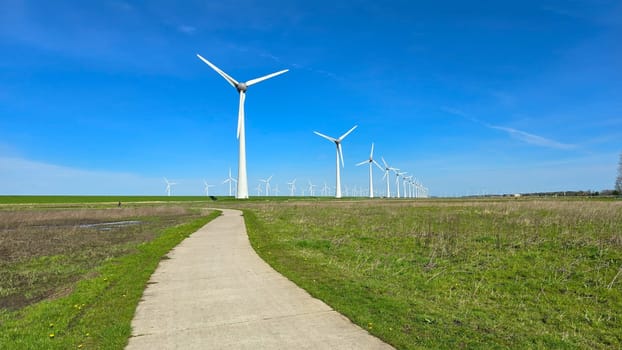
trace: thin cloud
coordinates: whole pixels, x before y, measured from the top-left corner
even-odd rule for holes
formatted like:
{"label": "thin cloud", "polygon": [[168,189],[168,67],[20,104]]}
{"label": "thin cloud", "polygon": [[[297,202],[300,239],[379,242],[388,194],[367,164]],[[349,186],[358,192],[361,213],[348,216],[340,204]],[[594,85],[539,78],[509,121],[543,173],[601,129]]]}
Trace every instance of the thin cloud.
{"label": "thin cloud", "polygon": [[470,116],[465,111],[450,107],[443,106],[439,109],[447,113],[457,115],[491,129],[498,130],[505,132],[513,138],[531,145],[557,149],[567,150],[576,148],[576,145],[563,143],[537,135],[520,130],[504,126],[492,125]]}
{"label": "thin cloud", "polygon": [[576,146],[571,144],[566,144],[537,135],[528,133],[523,131],[507,127],[491,125],[483,124],[489,128],[504,131],[514,138],[529,144],[539,146],[550,148],[561,149],[567,150],[576,148]]}
{"label": "thin cloud", "polygon": [[188,35],[195,33],[197,28],[192,26],[186,25],[180,25],[178,28],[179,31],[186,34],[190,34]]}

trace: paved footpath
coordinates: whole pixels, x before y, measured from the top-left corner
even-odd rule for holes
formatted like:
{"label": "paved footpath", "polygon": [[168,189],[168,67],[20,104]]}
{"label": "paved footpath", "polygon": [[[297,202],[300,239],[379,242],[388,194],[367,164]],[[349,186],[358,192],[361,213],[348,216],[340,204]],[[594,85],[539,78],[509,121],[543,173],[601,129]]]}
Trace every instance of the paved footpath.
{"label": "paved footpath", "polygon": [[126,349],[368,349],[393,349],[388,344],[382,342],[294,284],[278,273],[258,257],[250,245],[241,212],[236,210],[222,210],[224,214],[190,236],[168,254],[170,258],[162,261],[151,278],[132,322],[132,336]]}

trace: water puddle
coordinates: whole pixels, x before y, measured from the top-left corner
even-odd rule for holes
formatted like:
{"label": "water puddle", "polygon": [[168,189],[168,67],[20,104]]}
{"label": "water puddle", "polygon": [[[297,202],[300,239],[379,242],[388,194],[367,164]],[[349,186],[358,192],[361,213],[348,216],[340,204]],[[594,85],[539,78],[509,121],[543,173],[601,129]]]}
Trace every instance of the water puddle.
{"label": "water puddle", "polygon": [[112,230],[112,229],[141,224],[141,221],[133,220],[129,220],[131,221],[123,221],[109,222],[90,224],[82,224],[78,226],[81,228],[93,228],[104,231]]}

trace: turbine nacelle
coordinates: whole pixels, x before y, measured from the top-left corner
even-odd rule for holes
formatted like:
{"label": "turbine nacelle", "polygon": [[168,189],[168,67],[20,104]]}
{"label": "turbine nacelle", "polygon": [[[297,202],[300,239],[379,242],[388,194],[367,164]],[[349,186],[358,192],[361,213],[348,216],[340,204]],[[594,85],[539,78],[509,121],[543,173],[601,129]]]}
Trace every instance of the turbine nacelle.
{"label": "turbine nacelle", "polygon": [[248,88],[248,87],[246,83],[237,83],[236,86],[235,86],[239,93],[240,92],[246,92]]}

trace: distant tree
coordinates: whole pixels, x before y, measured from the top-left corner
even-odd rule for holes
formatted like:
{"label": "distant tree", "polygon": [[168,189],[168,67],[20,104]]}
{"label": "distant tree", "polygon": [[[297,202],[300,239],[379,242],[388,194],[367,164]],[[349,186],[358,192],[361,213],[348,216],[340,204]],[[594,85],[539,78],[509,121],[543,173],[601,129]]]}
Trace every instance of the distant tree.
{"label": "distant tree", "polygon": [[620,155],[620,158],[618,166],[618,175],[616,179],[615,185],[615,189],[618,194],[622,194],[622,152]]}

